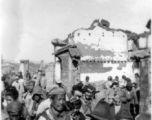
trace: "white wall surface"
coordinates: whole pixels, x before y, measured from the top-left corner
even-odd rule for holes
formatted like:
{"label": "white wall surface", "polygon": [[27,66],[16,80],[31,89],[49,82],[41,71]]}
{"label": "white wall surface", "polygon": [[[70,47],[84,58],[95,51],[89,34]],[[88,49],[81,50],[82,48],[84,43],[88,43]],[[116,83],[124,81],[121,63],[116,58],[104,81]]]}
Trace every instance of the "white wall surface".
{"label": "white wall surface", "polygon": [[59,62],[56,62],[55,67],[55,80],[60,80],[61,78],[61,66]]}
{"label": "white wall surface", "polygon": [[[80,43],[88,45],[93,49],[98,50],[108,50],[114,53],[114,57],[112,58],[111,59],[117,60],[127,60],[128,57],[127,52],[128,52],[127,47],[127,35],[124,33],[120,31],[116,31],[112,32],[113,31],[108,31],[98,26],[97,26],[92,30],[80,29],[74,32],[74,37],[73,39],[75,43],[81,42]],[[101,56],[103,55],[99,56],[104,59],[110,59],[111,56]],[[91,58],[91,56],[87,56],[87,59]],[[119,56],[121,55],[122,57]]]}

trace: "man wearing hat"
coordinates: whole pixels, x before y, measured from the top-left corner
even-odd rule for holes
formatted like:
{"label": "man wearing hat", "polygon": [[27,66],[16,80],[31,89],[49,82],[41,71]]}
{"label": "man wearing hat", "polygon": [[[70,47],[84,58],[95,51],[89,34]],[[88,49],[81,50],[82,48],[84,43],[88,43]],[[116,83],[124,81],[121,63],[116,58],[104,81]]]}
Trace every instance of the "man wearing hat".
{"label": "man wearing hat", "polygon": [[60,87],[55,87],[55,86],[50,90],[49,95],[50,100],[51,98],[51,104],[49,108],[44,111],[40,114],[38,115],[37,119],[40,120],[49,120],[47,119],[52,120],[71,120],[70,112],[68,110],[67,112],[66,105],[65,97],[66,93],[65,89],[64,89]]}
{"label": "man wearing hat", "polygon": [[131,83],[127,83],[127,84],[126,88],[121,88],[119,95],[120,97],[121,102],[121,106],[120,111],[115,115],[117,116],[115,116],[117,120],[124,119],[128,119],[133,120],[135,116],[133,105],[133,104],[137,104],[138,103],[135,91],[134,90],[132,87],[132,84]]}
{"label": "man wearing hat", "polygon": [[46,95],[40,86],[35,86],[33,90],[33,91],[32,95],[33,94],[31,102],[30,100],[29,110],[28,108],[29,113],[32,118],[35,118],[37,109],[38,109],[38,107],[42,101],[43,102],[46,98]]}
{"label": "man wearing hat", "polygon": [[[50,107],[52,100],[53,99],[47,98],[49,99],[44,100],[38,107],[36,114],[37,115],[41,113],[46,109]],[[51,85],[49,88],[49,90],[48,88],[46,92],[48,93],[46,93],[49,98],[49,95],[50,92],[54,87],[63,88],[65,89],[65,87],[61,87],[64,85],[62,85],[62,81],[60,80],[56,80],[56,84]]]}
{"label": "man wearing hat", "polygon": [[85,86],[83,89],[83,92],[84,94],[81,99],[82,103],[82,112],[85,114],[89,114],[93,109],[94,108],[93,103],[94,98],[95,94],[95,90],[94,86],[90,85],[89,86]]}
{"label": "man wearing hat", "polygon": [[57,86],[60,87],[61,87],[65,89],[66,92],[67,90],[67,89],[65,85],[64,85],[60,79],[56,79],[55,81]]}
{"label": "man wearing hat", "polygon": [[[9,103],[7,107],[7,110],[9,117],[10,120],[24,120],[27,119],[23,117],[22,114],[23,107],[21,103],[17,101],[12,101],[14,102]],[[29,120],[30,120],[30,119],[28,116]]]}
{"label": "man wearing hat", "polygon": [[64,85],[60,79],[57,79],[55,80],[56,84],[55,85],[62,88],[66,91],[66,100],[68,100],[69,99],[67,95],[68,93],[67,87]]}

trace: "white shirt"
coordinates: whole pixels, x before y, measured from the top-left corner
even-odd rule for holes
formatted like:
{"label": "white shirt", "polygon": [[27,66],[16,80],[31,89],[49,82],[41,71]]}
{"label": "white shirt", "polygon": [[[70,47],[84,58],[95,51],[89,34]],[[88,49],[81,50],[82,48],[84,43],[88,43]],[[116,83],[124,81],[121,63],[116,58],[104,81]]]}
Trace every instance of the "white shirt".
{"label": "white shirt", "polygon": [[[54,120],[53,116],[50,114],[49,110],[49,108],[46,112],[48,116],[51,120]],[[42,115],[38,120],[46,120]]]}
{"label": "white shirt", "polygon": [[23,95],[23,100],[27,109],[29,109],[32,99],[33,94],[28,92]]}
{"label": "white shirt", "polygon": [[38,107],[36,114],[37,116],[40,112],[41,113],[46,109],[50,107],[51,103],[51,101],[49,97],[48,99],[47,99],[40,103],[40,105]]}
{"label": "white shirt", "polygon": [[119,80],[119,86],[126,86],[127,84],[127,83],[124,79],[120,79],[122,80]]}

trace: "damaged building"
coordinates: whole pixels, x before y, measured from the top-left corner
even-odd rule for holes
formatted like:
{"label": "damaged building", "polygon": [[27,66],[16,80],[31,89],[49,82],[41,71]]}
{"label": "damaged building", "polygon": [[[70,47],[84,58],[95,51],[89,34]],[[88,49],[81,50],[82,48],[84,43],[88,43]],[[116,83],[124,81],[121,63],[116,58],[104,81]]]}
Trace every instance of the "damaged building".
{"label": "damaged building", "polygon": [[[91,25],[89,28],[84,28],[78,29],[69,34],[67,39],[63,40],[55,39],[51,41],[54,46],[55,66],[55,79],[61,79],[68,87],[69,88],[74,84],[75,84],[80,81],[84,81],[86,76],[90,76],[90,82],[94,82],[104,80],[102,81],[107,80],[108,76],[112,76],[114,79],[116,75],[117,76],[122,77],[122,75],[126,75],[128,77],[134,82],[135,80],[134,74],[136,73],[140,73],[139,65],[137,63],[135,59],[130,59],[132,55],[136,53],[134,52],[139,52],[140,48],[140,45],[143,45],[144,40],[148,40],[146,36],[140,37],[135,33],[130,32],[125,30],[117,29],[110,28],[110,24],[108,21],[104,20],[98,21],[100,20],[95,20]],[[149,33],[146,34],[149,36]],[[149,45],[151,44],[146,43]]]}

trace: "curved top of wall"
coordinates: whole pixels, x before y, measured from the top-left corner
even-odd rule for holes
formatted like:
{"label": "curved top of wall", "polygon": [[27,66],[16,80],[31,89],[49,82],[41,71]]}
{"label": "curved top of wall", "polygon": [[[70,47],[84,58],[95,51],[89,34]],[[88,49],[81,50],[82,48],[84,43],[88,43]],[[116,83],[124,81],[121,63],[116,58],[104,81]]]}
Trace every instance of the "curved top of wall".
{"label": "curved top of wall", "polygon": [[101,20],[101,23],[99,20],[95,20],[91,25],[89,28],[84,28],[78,29],[69,34],[67,39],[63,41],[58,39],[54,39],[52,42],[53,45],[58,46],[62,46],[71,44],[71,45],[75,44],[81,52],[83,56],[82,55],[81,60],[98,59],[111,60],[113,60],[118,61],[116,60],[126,61],[128,58],[128,48],[127,41],[131,39],[132,41],[138,40],[141,35],[140,36],[135,33],[133,33],[130,31],[118,29],[109,28],[110,24],[109,22],[105,20]]}

